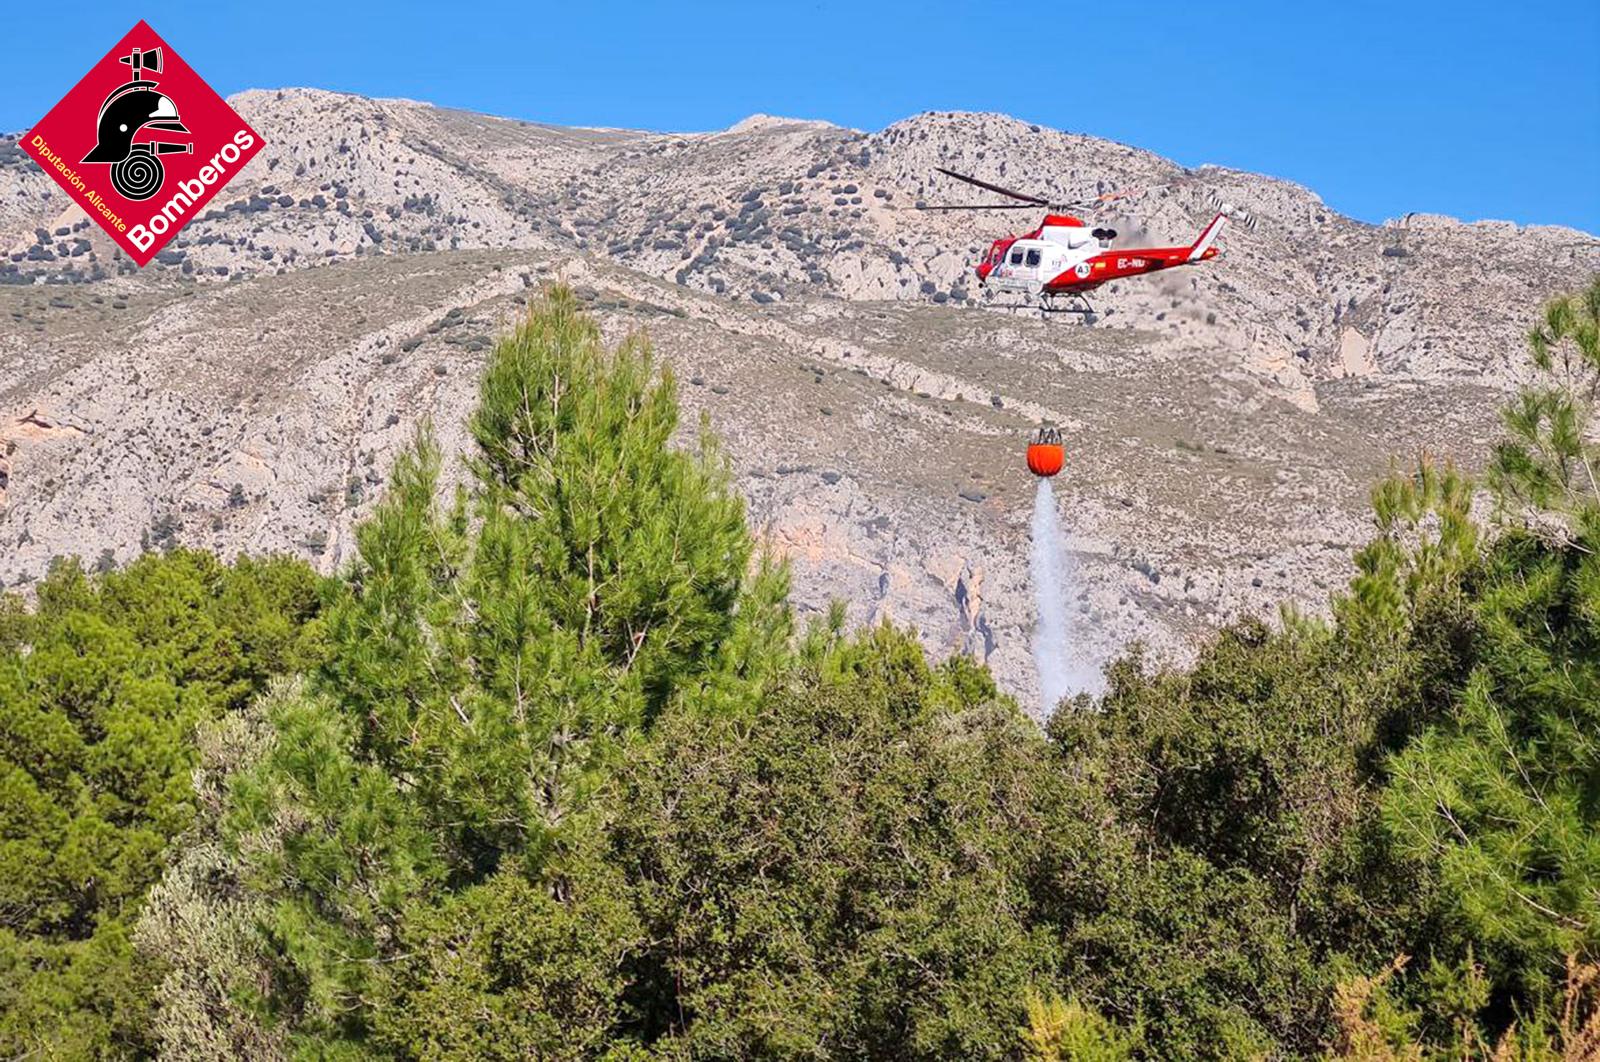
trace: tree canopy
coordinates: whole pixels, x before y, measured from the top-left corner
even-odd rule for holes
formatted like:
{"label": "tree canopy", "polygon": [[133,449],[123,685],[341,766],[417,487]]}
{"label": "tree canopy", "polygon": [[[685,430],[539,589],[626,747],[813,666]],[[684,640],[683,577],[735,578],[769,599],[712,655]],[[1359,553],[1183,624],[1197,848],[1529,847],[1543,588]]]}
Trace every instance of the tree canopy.
{"label": "tree canopy", "polygon": [[0,1050],[11,1057],[37,1052],[82,1056],[134,1049],[145,1042],[155,967],[136,958],[129,937],[146,889],[162,874],[168,844],[191,822],[196,728],[248,704],[272,674],[311,667],[320,657],[319,580],[302,562],[242,558],[227,566],[205,552],[182,550],[163,555],[147,554],[125,569],[89,576],[75,560],[59,561],[38,587],[34,608],[0,607],[0,631]]}
{"label": "tree canopy", "polygon": [[[797,633],[787,600],[787,571],[759,548],[710,431],[681,429],[672,376],[640,336],[609,345],[565,289],[550,290],[490,352],[459,478],[425,426],[394,465],[388,490],[357,531],[358,557],[328,586],[293,562],[217,560],[181,550],[94,577],[63,563],[29,606],[0,602],[0,1041],[13,1052],[189,1058],[490,1058],[1579,1059],[1600,1055],[1600,518],[1590,475],[1597,286],[1552,304],[1530,341],[1538,381],[1506,408],[1506,435],[1481,486],[1450,465],[1425,461],[1374,486],[1374,532],[1323,619],[1289,611],[1222,629],[1184,666],[1154,664],[1136,645],[1110,666],[1104,696],[1068,703],[1040,726],[967,657],[930,662],[913,630],[843,630],[841,609]],[[1473,515],[1484,488],[1496,506],[1492,522]]]}

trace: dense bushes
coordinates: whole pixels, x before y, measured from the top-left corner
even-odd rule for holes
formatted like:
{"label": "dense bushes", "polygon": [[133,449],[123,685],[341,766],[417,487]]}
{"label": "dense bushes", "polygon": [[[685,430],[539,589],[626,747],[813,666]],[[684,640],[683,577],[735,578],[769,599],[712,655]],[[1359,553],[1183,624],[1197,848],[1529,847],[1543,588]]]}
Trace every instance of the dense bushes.
{"label": "dense bushes", "polygon": [[143,1042],[155,967],[135,960],[129,937],[144,891],[161,875],[166,844],[188,825],[193,809],[190,778],[197,756],[192,736],[196,726],[246,705],[272,673],[304,669],[319,659],[318,580],[305,565],[285,560],[219,562],[203,552],[146,555],[123,571],[88,577],[75,562],[58,563],[39,586],[36,608],[26,613],[14,601],[0,602],[0,1051],[11,1057],[40,1052],[77,1056],[132,1049]]}
{"label": "dense bushes", "polygon": [[[34,939],[92,943],[69,979],[7,940],[5,988],[30,1000],[11,1025],[66,1053],[161,1051],[174,1057],[681,1058],[815,1057],[976,1058],[1580,1057],[1600,1045],[1596,1007],[1600,702],[1600,525],[1586,478],[1581,375],[1530,414],[1513,408],[1492,481],[1505,512],[1492,535],[1472,520],[1469,482],[1431,464],[1374,490],[1376,533],[1326,623],[1292,615],[1223,630],[1188,668],[1151,669],[1136,648],[1111,668],[1105,697],[1059,712],[1042,731],[964,658],[932,667],[909,631],[841,632],[837,615],[794,638],[782,570],[760,559],[709,438],[693,454],[676,451],[673,383],[636,339],[611,350],[559,289],[495,349],[485,374],[468,487],[444,498],[442,459],[425,432],[396,465],[390,490],[358,535],[360,556],[313,623],[311,590],[273,609],[223,609],[231,639],[161,641],[160,666],[140,664],[140,639],[193,625],[123,616],[127,638],[57,620],[65,603],[166,565],[249,579],[194,555],[150,559],[97,583],[63,570],[47,584],[36,613],[0,608],[0,648],[21,675],[57,675],[64,719],[109,687],[154,739],[93,735],[115,758],[62,773],[46,755],[19,756],[37,789],[63,777],[140,809],[135,834],[88,852],[47,841],[52,806],[94,809],[76,790],[7,821],[8,858],[20,883],[56,860],[108,867],[90,911],[70,888],[40,886]],[[1551,312],[1537,342],[1550,357],[1600,366],[1581,300]]]}
{"label": "dense bushes", "polygon": [[1038,729],[998,696],[987,675],[958,659],[931,671],[913,637],[881,629],[854,641],[816,634],[806,664],[747,721],[677,711],[662,720],[647,748],[624,768],[611,844],[613,863],[622,868],[649,942],[634,958],[631,1034],[691,1056],[989,1057],[1015,1045],[1015,1001],[1059,962],[1058,943],[1032,923],[1033,891],[1050,870],[1045,842],[1073,844],[1086,830],[1058,776],[1049,771]]}

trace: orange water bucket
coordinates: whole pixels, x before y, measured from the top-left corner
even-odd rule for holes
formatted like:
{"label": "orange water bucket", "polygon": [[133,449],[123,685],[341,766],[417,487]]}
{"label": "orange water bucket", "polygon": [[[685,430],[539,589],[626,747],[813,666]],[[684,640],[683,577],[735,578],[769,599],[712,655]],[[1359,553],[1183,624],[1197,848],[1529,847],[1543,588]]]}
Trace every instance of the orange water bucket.
{"label": "orange water bucket", "polygon": [[1034,475],[1040,477],[1053,477],[1061,471],[1064,465],[1065,453],[1059,432],[1053,428],[1041,428],[1032,439],[1027,449],[1027,466]]}

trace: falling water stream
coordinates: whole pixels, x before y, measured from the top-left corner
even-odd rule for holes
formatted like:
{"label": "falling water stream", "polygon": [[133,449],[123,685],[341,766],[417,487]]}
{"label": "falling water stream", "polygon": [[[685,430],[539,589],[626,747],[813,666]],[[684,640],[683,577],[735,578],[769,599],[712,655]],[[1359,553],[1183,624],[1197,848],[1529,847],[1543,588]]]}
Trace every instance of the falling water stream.
{"label": "falling water stream", "polygon": [[1042,711],[1047,717],[1065,696],[1098,689],[1101,678],[1086,662],[1086,648],[1069,612],[1069,602],[1078,590],[1079,579],[1075,568],[1067,554],[1050,478],[1039,478],[1032,520],[1031,570],[1036,593],[1038,621],[1034,641],[1034,654],[1040,682]]}

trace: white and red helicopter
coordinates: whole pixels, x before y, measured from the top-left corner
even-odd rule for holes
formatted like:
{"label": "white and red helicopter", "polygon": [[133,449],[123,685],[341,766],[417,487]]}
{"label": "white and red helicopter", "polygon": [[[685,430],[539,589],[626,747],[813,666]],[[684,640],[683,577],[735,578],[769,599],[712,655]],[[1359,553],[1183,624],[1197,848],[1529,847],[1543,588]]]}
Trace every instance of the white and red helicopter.
{"label": "white and red helicopter", "polygon": [[975,269],[980,285],[988,292],[1018,293],[1025,298],[1038,297],[1041,311],[1093,315],[1086,293],[1109,281],[1210,260],[1219,254],[1215,242],[1231,218],[1253,229],[1256,223],[1254,216],[1230,204],[1219,204],[1216,215],[1190,246],[1111,249],[1118,232],[1113,228],[1091,227],[1069,211],[1092,211],[1134,192],[1111,192],[1077,203],[1054,203],[1045,198],[1025,194],[941,167],[937,171],[964,182],[1013,199],[1016,203],[930,206],[920,203],[917,208],[932,211],[1046,209],[1042,223],[1029,233],[997,239]]}

